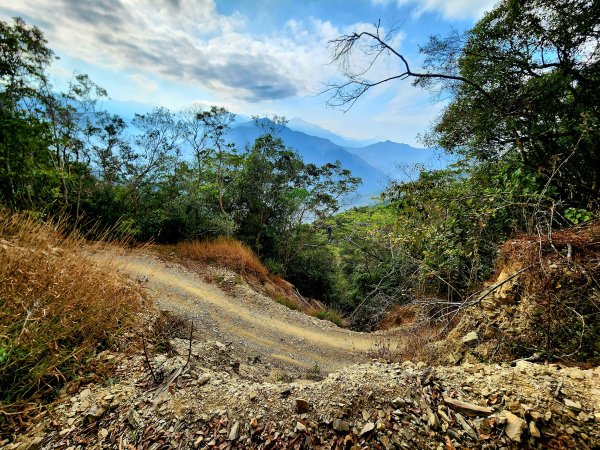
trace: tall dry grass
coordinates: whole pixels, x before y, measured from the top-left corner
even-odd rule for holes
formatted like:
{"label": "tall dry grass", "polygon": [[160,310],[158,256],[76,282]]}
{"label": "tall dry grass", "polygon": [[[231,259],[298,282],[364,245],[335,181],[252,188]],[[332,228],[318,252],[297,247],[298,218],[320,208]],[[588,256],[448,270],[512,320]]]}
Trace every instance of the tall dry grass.
{"label": "tall dry grass", "polygon": [[132,314],[141,307],[140,295],[136,288],[114,270],[110,264],[93,261],[89,255],[93,249],[83,238],[73,233],[64,236],[64,226],[43,224],[19,215],[9,215],[0,212],[0,426],[27,404],[46,400],[63,384],[79,374],[87,361],[96,350],[110,345],[112,339],[127,323]]}
{"label": "tall dry grass", "polygon": [[250,248],[241,242],[235,239],[227,237],[220,237],[213,240],[186,242],[175,245],[176,252],[182,256],[202,263],[222,266],[235,272],[244,275],[251,276],[263,282],[269,280],[269,274],[268,270]]}

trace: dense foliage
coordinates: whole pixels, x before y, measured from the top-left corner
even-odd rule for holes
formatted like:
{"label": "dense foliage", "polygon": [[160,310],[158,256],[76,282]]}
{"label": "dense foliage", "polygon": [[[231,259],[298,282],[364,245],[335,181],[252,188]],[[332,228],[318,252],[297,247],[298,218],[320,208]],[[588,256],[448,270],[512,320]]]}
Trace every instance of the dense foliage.
{"label": "dense foliage", "polygon": [[[421,304],[430,319],[446,319],[493,274],[500,244],[519,233],[550,236],[553,229],[589,221],[596,215],[599,204],[600,78],[598,73],[600,8],[590,0],[503,0],[466,33],[432,37],[421,50],[425,60],[421,72],[412,71],[406,59],[391,47],[393,40],[376,25],[374,31],[343,36],[333,41],[334,58],[348,79],[331,89],[339,104],[351,105],[369,89],[385,81],[413,77],[415,84],[445,97],[450,101],[424,140],[459,156],[460,161],[443,170],[418,170],[413,182],[391,182],[378,205],[339,212],[340,200],[360,182],[335,162],[320,167],[306,163],[277,136],[278,121],[256,120],[265,132],[247,149],[233,148],[225,138],[235,116],[225,109],[192,107],[176,113],[160,107],[129,122],[97,108],[107,93],[84,75],[76,75],[63,95],[50,85],[46,73],[53,56],[40,31],[18,20],[0,25],[2,59],[0,93],[0,201],[9,207],[45,215],[65,212],[79,224],[97,223],[138,239],[168,243],[233,235],[251,247],[269,269],[287,277],[304,295],[319,298],[345,314],[353,328],[374,329],[396,305]],[[352,65],[353,52],[363,52],[356,60],[389,56],[399,59],[401,73],[386,80],[371,81],[366,78],[375,66]]]}
{"label": "dense foliage", "polygon": [[336,161],[320,167],[306,163],[277,136],[278,122],[264,119],[256,120],[264,131],[251,148],[235,148],[225,140],[235,115],[221,107],[206,109],[195,106],[176,112],[160,106],[145,114],[136,114],[131,122],[101,109],[101,101],[108,93],[83,74],[76,74],[63,94],[50,84],[47,72],[54,56],[40,30],[16,19],[13,23],[0,22],[1,71],[0,78],[0,203],[14,210],[27,211],[37,216],[66,215],[77,227],[105,229],[143,241],[151,240],[167,243],[224,236],[236,236],[251,246],[274,270],[283,274],[303,250],[301,234],[306,222],[332,214],[339,209],[341,198],[353,191],[360,181]]}
{"label": "dense foliage", "polygon": [[451,151],[456,151],[483,161],[505,158],[511,153],[517,154],[526,168],[536,173],[555,188],[560,199],[573,207],[597,208],[600,177],[600,153],[597,148],[600,136],[599,93],[600,76],[599,45],[600,8],[596,2],[584,0],[505,0],[480,20],[477,25],[463,36],[453,35],[448,38],[433,38],[421,49],[426,58],[425,67],[432,71],[464,77],[469,83],[441,78],[419,78],[415,83],[452,93],[452,101],[443,113],[430,136],[431,141]]}

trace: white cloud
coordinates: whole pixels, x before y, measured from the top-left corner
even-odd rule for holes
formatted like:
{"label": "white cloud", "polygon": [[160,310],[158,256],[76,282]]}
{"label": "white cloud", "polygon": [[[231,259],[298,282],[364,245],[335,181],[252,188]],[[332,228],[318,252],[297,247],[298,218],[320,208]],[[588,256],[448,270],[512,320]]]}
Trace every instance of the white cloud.
{"label": "white cloud", "polygon": [[141,74],[134,74],[127,77],[135,82],[137,86],[141,87],[146,93],[155,93],[158,87],[156,83],[152,80],[145,76]]}
{"label": "white cloud", "polygon": [[150,92],[157,77],[194,84],[210,90],[219,98],[236,98],[251,102],[280,99],[297,96],[312,95],[321,81],[335,73],[335,68],[327,65],[326,42],[343,32],[330,23],[314,19],[304,22],[290,20],[284,30],[274,33],[254,36],[245,31],[245,18],[238,14],[224,15],[218,13],[214,0],[63,0],[4,0],[0,14],[24,16],[42,28],[52,48],[56,51],[112,70],[145,75],[131,75],[133,79]]}
{"label": "white cloud", "polygon": [[414,6],[413,13],[416,17],[424,13],[429,12],[440,12],[444,18],[449,20],[456,19],[478,19],[482,17],[483,13],[490,10],[498,0],[370,0],[374,4],[386,4],[395,1],[399,6],[408,5]]}

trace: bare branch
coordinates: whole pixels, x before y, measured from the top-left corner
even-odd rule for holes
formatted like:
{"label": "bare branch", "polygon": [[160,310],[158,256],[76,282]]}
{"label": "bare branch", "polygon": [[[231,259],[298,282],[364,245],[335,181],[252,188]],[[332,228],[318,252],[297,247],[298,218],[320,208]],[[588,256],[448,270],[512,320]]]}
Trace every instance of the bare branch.
{"label": "bare branch", "polygon": [[[448,73],[428,72],[417,72],[412,70],[406,57],[390,44],[394,30],[390,31],[383,38],[380,33],[381,28],[380,23],[376,23],[372,32],[366,31],[344,35],[329,41],[329,46],[331,54],[331,63],[337,65],[345,80],[341,82],[326,83],[324,89],[321,94],[329,94],[328,105],[335,107],[341,107],[344,111],[348,111],[360,97],[364,95],[370,88],[395,80],[403,80],[408,78],[425,79],[436,79],[456,81],[470,85],[479,92],[491,103],[495,105],[495,99],[479,84],[462,76]],[[375,81],[365,78],[381,55],[392,55],[401,61],[401,70],[397,74]],[[366,67],[361,68],[355,67],[355,54],[358,50],[370,59]]]}

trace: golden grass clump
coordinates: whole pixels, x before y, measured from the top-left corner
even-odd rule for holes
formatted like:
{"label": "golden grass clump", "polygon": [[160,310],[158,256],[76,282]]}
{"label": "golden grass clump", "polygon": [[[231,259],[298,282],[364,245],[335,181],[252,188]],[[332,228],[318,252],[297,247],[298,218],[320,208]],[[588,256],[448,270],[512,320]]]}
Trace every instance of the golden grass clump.
{"label": "golden grass clump", "polygon": [[17,215],[8,215],[0,212],[0,387],[0,429],[5,419],[28,403],[49,400],[52,393],[71,379],[84,373],[84,366],[94,352],[111,344],[115,335],[127,324],[131,314],[141,307],[141,297],[137,289],[111,267],[110,262],[97,262],[90,257],[93,247],[75,233],[63,234],[65,228],[59,224],[48,225]]}
{"label": "golden grass clump", "polygon": [[235,239],[227,237],[220,237],[213,240],[203,241],[194,241],[177,244],[176,250],[181,256],[207,264],[212,264],[224,267],[242,275],[252,276],[262,282],[266,282],[269,278],[269,274],[268,270],[250,248],[241,242]]}

